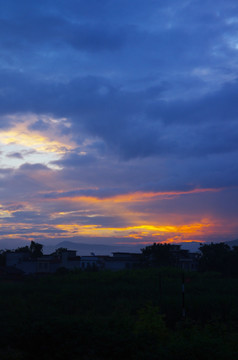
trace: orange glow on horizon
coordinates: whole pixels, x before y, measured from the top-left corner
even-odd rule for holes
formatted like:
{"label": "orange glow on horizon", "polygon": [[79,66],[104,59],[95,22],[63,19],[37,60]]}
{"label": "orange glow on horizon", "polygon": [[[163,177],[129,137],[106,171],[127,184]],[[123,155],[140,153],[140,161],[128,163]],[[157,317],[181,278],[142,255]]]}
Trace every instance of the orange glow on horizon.
{"label": "orange glow on horizon", "polygon": [[[100,203],[108,202],[119,203],[124,203],[137,202],[151,200],[159,198],[164,199],[168,199],[183,195],[195,194],[209,192],[219,192],[225,189],[223,188],[214,189],[212,188],[196,188],[196,189],[185,191],[178,191],[142,192],[138,191],[133,193],[104,197],[101,198],[96,196],[78,195],[80,196],[71,196],[71,197],[63,195],[63,191],[58,191],[59,197],[55,198],[51,198],[47,200],[54,201],[60,201],[77,202]],[[59,195],[62,194],[62,196]]]}
{"label": "orange glow on horizon", "polygon": [[55,227],[78,236],[82,236],[95,237],[93,236],[102,237],[109,237],[118,235],[125,237],[125,238],[130,237],[137,238],[137,239],[149,236],[159,236],[167,234],[184,234],[182,235],[191,234],[199,234],[203,233],[205,228],[208,228],[214,224],[202,223],[196,223],[194,224],[178,226],[164,225],[159,226],[149,225],[143,225],[123,227],[119,228],[113,227],[105,227],[98,225],[79,225],[75,224],[55,225]]}
{"label": "orange glow on horizon", "polygon": [[125,239],[122,244],[148,244],[148,242],[153,243],[177,243],[194,242],[203,243],[205,238],[209,239],[209,235],[213,236],[215,232],[220,234],[225,235],[230,233],[230,227],[226,229],[225,223],[218,225],[218,223],[210,221],[210,223],[207,219],[202,221],[178,226],[166,225],[153,225],[147,224],[135,226],[117,227],[106,227],[94,224],[90,225],[68,224],[30,224],[20,223],[16,224],[8,223],[0,223],[0,227],[4,233],[7,228],[8,234],[2,236],[2,239],[15,239],[13,238],[28,240],[32,240],[40,242],[40,238],[45,240],[50,239],[69,239],[77,237],[86,239],[95,238],[107,238],[116,243],[116,238]]}
{"label": "orange glow on horizon", "polygon": [[162,244],[169,243],[173,244],[182,243],[196,243],[200,244],[201,243],[205,243],[205,241],[203,240],[192,240],[194,239],[179,241],[175,239],[172,242],[171,238],[169,242],[169,240],[159,241],[145,241],[127,242],[116,242],[117,245],[150,245],[155,243],[158,244]]}

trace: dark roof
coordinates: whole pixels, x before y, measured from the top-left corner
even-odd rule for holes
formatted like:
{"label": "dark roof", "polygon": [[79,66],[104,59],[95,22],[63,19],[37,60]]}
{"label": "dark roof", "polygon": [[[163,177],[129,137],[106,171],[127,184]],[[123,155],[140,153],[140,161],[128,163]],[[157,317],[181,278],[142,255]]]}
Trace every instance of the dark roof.
{"label": "dark roof", "polygon": [[112,252],[113,256],[137,256],[137,257],[141,255],[141,253],[137,253],[125,252]]}

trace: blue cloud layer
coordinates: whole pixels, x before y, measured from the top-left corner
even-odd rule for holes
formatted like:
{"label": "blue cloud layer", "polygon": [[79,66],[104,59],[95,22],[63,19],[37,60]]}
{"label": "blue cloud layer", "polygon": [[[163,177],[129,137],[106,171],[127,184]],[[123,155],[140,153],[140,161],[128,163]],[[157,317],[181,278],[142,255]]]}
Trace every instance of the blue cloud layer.
{"label": "blue cloud layer", "polygon": [[[238,148],[238,110],[237,105],[238,83],[238,59],[237,55],[238,7],[237,2],[232,0],[208,0],[205,5],[198,1],[173,0],[169,2],[148,0],[98,0],[26,1],[11,0],[0,3],[0,131],[9,130],[33,113],[36,120],[28,125],[29,131],[52,135],[52,125],[47,118],[66,118],[68,123],[58,122],[56,141],[66,136],[76,145],[51,164],[61,167],[53,170],[42,164],[27,164],[27,154],[16,150],[7,154],[9,158],[26,159],[26,163],[17,169],[0,169],[0,191],[5,208],[21,206],[12,219],[23,222],[40,224],[57,208],[49,204],[38,211],[21,208],[23,199],[27,202],[33,199],[57,199],[60,188],[65,196],[82,195],[102,198],[138,191],[186,191],[198,188],[226,189],[221,196],[212,195],[205,201],[206,194],[196,199],[197,207],[194,211],[192,201],[153,203],[144,211],[164,212],[201,212],[223,216],[237,216],[237,208],[230,204],[232,196],[237,200],[238,170],[237,162]],[[122,219],[105,216],[104,220],[95,216],[96,224],[122,224]],[[85,214],[80,217],[82,223],[92,223],[94,218],[87,218]],[[132,210],[143,211],[137,203]],[[48,184],[43,178],[49,178]],[[3,155],[0,151],[0,162]]]}

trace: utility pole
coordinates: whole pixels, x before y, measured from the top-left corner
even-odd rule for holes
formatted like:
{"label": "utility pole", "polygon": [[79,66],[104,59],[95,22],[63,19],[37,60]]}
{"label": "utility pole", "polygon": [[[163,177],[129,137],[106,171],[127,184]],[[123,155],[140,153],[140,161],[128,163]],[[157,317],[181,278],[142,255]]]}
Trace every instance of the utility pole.
{"label": "utility pole", "polygon": [[185,287],[184,282],[185,284],[184,277],[184,273],[182,273],[182,317],[184,320],[186,315],[185,308]]}

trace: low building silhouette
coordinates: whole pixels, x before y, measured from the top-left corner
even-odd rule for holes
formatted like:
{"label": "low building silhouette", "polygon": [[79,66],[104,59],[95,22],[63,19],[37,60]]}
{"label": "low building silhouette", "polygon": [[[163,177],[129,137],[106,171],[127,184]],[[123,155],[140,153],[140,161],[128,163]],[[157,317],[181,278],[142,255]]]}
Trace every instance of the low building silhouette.
{"label": "low building silhouette", "polygon": [[[88,256],[77,256],[76,250],[69,250],[62,248],[49,255],[43,255],[37,258],[31,257],[30,253],[22,251],[6,251],[6,268],[18,270],[27,275],[34,274],[48,274],[55,273],[61,269],[72,270],[79,269],[83,271],[92,270],[108,270],[115,271],[127,269],[132,269],[146,267],[150,267],[167,266],[164,262],[160,263],[154,256],[153,253],[146,256],[142,253],[117,252],[113,252],[112,256],[104,255],[106,256],[92,254]],[[187,250],[181,250],[180,245],[171,245],[170,248],[172,262],[167,264],[183,270],[194,271],[198,270],[198,261],[199,257],[198,253],[191,253]]]}

